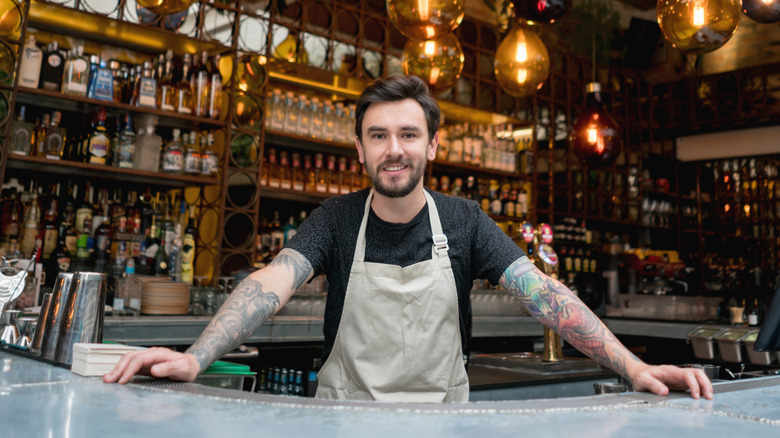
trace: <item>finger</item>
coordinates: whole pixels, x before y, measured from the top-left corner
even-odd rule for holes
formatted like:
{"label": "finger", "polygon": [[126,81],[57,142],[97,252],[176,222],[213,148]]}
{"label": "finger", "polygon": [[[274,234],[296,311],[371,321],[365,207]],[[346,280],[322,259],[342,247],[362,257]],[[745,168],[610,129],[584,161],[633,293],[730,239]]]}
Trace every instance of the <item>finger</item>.
{"label": "finger", "polygon": [[706,379],[702,370],[696,369],[686,370],[683,375],[684,380],[690,391],[692,398],[696,399],[700,399],[700,393],[699,378],[698,374],[701,373],[703,378]]}
{"label": "finger", "polygon": [[696,374],[699,385],[701,389],[701,395],[703,395],[705,399],[709,400],[713,400],[713,388],[712,384],[710,380],[702,370],[696,370],[700,372]]}
{"label": "finger", "polygon": [[655,394],[664,396],[669,393],[669,389],[663,382],[656,378],[652,376],[645,384],[647,390]]}
{"label": "finger", "polygon": [[134,352],[129,352],[124,354],[117,363],[112,370],[108,373],[104,374],[103,379],[105,383],[114,383],[118,381],[120,377],[124,374],[125,369],[135,355],[139,354],[141,352],[136,351]]}
{"label": "finger", "polygon": [[186,380],[186,376],[188,372],[186,361],[179,359],[174,361],[155,364],[150,369],[150,374],[155,377],[159,378],[163,378],[167,377],[176,380]]}
{"label": "finger", "polygon": [[165,361],[169,356],[172,351],[165,348],[154,348],[143,352],[141,352],[131,357],[118,381],[119,384],[124,384],[130,381],[134,375],[139,374],[149,375],[149,368],[158,362]]}

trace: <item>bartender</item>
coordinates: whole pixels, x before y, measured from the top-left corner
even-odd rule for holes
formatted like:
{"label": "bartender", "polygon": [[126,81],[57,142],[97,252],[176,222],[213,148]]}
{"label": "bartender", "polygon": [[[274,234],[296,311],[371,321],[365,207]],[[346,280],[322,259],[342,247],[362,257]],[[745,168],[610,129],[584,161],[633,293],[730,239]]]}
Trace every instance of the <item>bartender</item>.
{"label": "bartender", "polygon": [[712,385],[699,369],[648,365],[629,352],[591,311],[570,290],[535,267],[518,246],[473,201],[450,197],[423,188],[425,165],[436,158],[440,109],[423,81],[413,76],[390,76],[367,87],[356,104],[356,146],[360,161],[370,176],[374,187],[326,200],[309,216],[286,246],[268,266],[253,273],[235,289],[195,343],[184,354],[159,347],[126,354],[103,381],[127,383],[136,373],[191,382],[214,362],[246,340],[260,324],[278,311],[304,282],[323,272],[328,276],[329,288],[324,320],[323,368],[319,371],[317,398],[400,402],[467,402],[469,389],[463,354],[466,338],[465,321],[469,311],[469,294],[474,278],[502,285],[526,306],[531,315],[560,334],[566,341],[632,383],[635,389],[665,395],[671,390],[690,390],[691,397],[712,399]]}

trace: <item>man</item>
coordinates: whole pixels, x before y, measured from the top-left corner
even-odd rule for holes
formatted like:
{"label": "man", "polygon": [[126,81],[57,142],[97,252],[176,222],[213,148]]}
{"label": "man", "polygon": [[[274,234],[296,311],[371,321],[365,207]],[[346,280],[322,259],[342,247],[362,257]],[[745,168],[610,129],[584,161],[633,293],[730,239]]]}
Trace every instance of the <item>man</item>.
{"label": "man", "polygon": [[543,274],[475,203],[424,190],[423,176],[427,162],[435,159],[438,142],[439,107],[422,81],[414,76],[395,76],[380,80],[367,88],[357,103],[355,147],[373,182],[373,188],[327,200],[302,224],[297,234],[267,267],[255,272],[237,287],[197,341],[184,354],[158,348],[126,355],[103,381],[125,383],[136,373],[189,381],[239,344],[286,303],[299,286],[321,272],[328,274],[329,292],[325,315],[324,365],[319,373],[318,398],[427,402],[468,401],[468,381],[463,361],[465,316],[469,310],[468,294],[474,278],[484,278],[503,286],[526,306],[535,318],[557,331],[572,345],[632,382],[636,390],[667,394],[669,390],[690,389],[693,398],[712,398],[712,385],[701,370],[647,365],[630,353],[586,306],[559,282]]}

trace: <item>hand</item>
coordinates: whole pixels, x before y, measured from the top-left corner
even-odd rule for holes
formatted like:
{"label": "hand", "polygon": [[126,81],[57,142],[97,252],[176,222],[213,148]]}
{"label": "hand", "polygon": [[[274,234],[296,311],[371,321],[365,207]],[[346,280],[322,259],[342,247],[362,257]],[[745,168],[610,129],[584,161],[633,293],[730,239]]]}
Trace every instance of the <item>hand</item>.
{"label": "hand", "polygon": [[200,367],[194,355],[176,352],[166,348],[155,347],[150,349],[127,353],[119,361],[112,371],[103,376],[103,382],[108,383],[115,383],[126,384],[134,375],[138,374],[181,381],[192,382],[197,377]]}
{"label": "hand", "polygon": [[706,400],[713,400],[713,389],[711,383],[702,370],[694,368],[684,368],[668,365],[656,366],[646,365],[640,369],[632,376],[631,380],[635,390],[640,391],[646,391],[661,395],[668,395],[669,390],[683,391],[689,388],[692,397],[697,400],[702,394]]}

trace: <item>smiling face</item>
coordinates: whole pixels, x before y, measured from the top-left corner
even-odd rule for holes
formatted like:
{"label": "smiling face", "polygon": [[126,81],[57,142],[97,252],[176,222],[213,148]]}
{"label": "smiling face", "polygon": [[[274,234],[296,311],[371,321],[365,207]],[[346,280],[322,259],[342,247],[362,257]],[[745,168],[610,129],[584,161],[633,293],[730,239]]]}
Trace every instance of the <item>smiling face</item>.
{"label": "smiling face", "polygon": [[391,198],[397,198],[407,196],[418,188],[422,189],[422,179],[427,161],[435,159],[438,142],[438,131],[430,142],[426,119],[421,105],[412,99],[375,103],[370,105],[364,116],[362,126],[362,141],[357,139],[357,146],[360,162],[364,164],[372,180],[375,191],[379,194]]}

